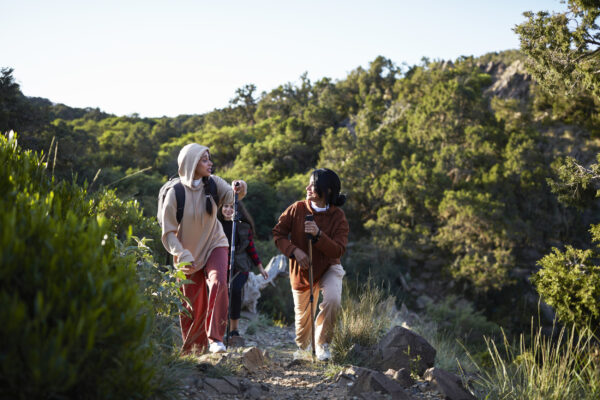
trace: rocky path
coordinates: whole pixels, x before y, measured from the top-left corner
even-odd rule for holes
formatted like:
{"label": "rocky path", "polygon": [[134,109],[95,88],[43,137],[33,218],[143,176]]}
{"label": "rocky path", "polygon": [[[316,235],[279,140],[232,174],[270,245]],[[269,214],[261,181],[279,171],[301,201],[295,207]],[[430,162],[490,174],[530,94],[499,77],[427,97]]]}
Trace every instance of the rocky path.
{"label": "rocky path", "polygon": [[[295,350],[293,328],[289,327],[264,326],[264,324],[255,329],[242,330],[244,341],[243,346],[232,348],[225,354],[206,354],[199,357],[196,371],[189,380],[186,387],[186,397],[190,399],[350,399],[354,398],[373,399],[399,398],[416,399],[444,399],[430,382],[421,380],[411,382],[411,386],[405,385],[404,391],[408,396],[370,391],[356,395],[352,394],[353,378],[351,374],[344,374],[345,367],[329,362],[311,361],[310,353],[303,360],[293,360],[292,356]],[[242,325],[249,326],[248,321],[242,320]]]}

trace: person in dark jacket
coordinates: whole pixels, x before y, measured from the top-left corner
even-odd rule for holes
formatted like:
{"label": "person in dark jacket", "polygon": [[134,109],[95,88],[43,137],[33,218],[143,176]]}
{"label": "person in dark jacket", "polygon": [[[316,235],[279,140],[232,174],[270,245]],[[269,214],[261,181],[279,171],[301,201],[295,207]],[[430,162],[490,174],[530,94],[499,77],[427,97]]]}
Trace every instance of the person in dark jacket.
{"label": "person in dark jacket", "polygon": [[[238,201],[239,212],[241,221],[236,222],[236,233],[233,278],[231,286],[231,302],[230,337],[239,336],[239,320],[241,311],[243,288],[248,278],[249,272],[255,265],[265,280],[268,279],[268,274],[264,269],[253,242],[254,231],[255,232],[253,219],[252,218],[242,203]],[[224,231],[229,241],[229,254],[231,254],[231,242],[234,213],[234,209],[233,204],[224,204],[219,210],[218,217],[221,222]]]}

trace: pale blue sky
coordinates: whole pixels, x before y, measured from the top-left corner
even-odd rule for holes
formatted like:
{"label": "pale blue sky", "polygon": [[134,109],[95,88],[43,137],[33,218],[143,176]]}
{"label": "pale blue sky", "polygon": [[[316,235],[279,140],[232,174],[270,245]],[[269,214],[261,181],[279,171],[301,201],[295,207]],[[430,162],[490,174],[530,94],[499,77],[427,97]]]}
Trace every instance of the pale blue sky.
{"label": "pale blue sky", "polygon": [[177,1],[130,1],[0,0],[0,67],[13,67],[14,76],[26,95],[46,98],[75,107],[98,107],[104,111],[120,115],[135,113],[150,117],[198,114],[226,106],[237,88],[250,83],[256,84],[259,92],[267,91],[287,82],[296,83],[304,71],[312,81],[325,77],[342,80],[352,69],[366,65],[380,54],[397,63],[417,64],[423,56],[432,59],[454,59],[462,55],[478,55],[519,47],[518,38],[511,29],[523,20],[522,11],[559,10],[565,7],[557,0],[516,0],[494,1],[479,0],[365,1]]}

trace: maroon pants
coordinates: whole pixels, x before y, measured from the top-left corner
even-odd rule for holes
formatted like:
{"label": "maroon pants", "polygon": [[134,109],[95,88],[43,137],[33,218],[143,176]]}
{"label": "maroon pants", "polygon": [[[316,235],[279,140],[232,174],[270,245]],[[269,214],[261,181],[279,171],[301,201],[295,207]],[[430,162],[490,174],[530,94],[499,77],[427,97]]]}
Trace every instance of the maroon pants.
{"label": "maroon pants", "polygon": [[[183,341],[182,352],[187,353],[194,351],[204,351],[209,341],[222,341],[226,330],[228,305],[227,282],[227,271],[228,247],[219,247],[212,251],[204,268],[190,275],[186,275],[187,279],[195,282],[181,286],[182,293],[190,300],[191,306],[185,305],[192,317],[180,313],[180,321]],[[207,285],[210,292],[207,296]]]}

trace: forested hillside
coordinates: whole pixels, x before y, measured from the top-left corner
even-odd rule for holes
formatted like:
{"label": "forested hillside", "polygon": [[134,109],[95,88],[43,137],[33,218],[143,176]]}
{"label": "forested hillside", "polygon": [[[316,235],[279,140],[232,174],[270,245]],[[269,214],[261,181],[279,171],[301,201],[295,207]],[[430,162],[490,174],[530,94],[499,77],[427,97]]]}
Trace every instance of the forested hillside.
{"label": "forested hillside", "polygon": [[55,161],[53,173],[56,178],[89,182],[91,191],[101,187],[116,188],[119,197],[138,199],[147,215],[155,215],[157,188],[176,171],[176,157],[181,146],[194,141],[210,147],[218,176],[248,180],[250,191],[246,204],[256,219],[260,240],[267,241],[278,214],[293,201],[302,198],[309,171],[316,167],[330,167],[339,173],[349,200],[345,208],[351,227],[351,243],[344,261],[350,281],[372,274],[378,280],[385,280],[400,300],[415,308],[423,308],[430,300],[439,301],[451,294],[470,300],[491,319],[509,328],[529,320],[539,301],[528,277],[539,268],[535,263],[554,246],[589,247],[588,225],[599,220],[594,203],[583,211],[559,204],[546,179],[555,177],[557,160],[570,155],[585,166],[594,160],[599,147],[598,100],[583,90],[574,94],[565,89],[554,93],[534,82],[525,68],[525,57],[516,50],[448,61],[423,60],[422,64],[400,68],[394,60],[378,57],[365,69],[359,67],[337,82],[327,78],[312,82],[303,74],[296,83],[286,83],[269,92],[258,94],[253,84],[237,89],[228,107],[205,114],[158,118],[108,115],[97,109],[76,109],[43,99],[24,97],[8,68],[3,69],[0,81],[0,131],[17,130],[20,146],[49,154]]}

